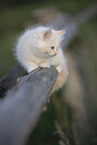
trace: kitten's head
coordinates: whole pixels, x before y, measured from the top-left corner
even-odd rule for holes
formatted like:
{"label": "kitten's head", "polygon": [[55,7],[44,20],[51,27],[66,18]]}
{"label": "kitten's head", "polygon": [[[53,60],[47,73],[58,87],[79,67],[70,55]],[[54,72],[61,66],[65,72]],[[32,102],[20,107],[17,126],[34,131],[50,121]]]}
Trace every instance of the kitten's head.
{"label": "kitten's head", "polygon": [[61,42],[63,38],[63,34],[65,33],[65,30],[55,31],[57,30],[47,28],[41,32],[39,36],[40,38],[39,45],[41,53],[45,54],[47,56],[51,57],[57,55],[58,50],[58,46],[59,47]]}

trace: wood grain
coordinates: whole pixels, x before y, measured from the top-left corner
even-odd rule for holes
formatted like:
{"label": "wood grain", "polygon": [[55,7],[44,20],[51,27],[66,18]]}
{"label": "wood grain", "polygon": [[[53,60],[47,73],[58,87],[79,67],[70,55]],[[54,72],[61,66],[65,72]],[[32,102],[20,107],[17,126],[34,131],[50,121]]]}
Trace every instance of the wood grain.
{"label": "wood grain", "polygon": [[34,129],[39,117],[43,110],[46,104],[48,99],[49,99],[50,93],[56,80],[57,76],[57,71],[54,69],[56,68],[50,67],[52,68],[42,69],[39,68],[39,69],[32,72],[28,75],[25,76],[21,78],[20,79],[16,86],[14,86],[12,90],[11,90],[7,93],[7,97],[5,97],[5,99],[0,102],[0,145],[23,145],[27,138],[30,132]]}

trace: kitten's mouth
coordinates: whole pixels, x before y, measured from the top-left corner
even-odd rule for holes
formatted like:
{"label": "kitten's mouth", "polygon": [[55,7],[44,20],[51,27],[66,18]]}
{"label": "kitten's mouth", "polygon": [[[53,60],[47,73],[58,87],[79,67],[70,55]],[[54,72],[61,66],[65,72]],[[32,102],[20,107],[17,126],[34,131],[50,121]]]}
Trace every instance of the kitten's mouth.
{"label": "kitten's mouth", "polygon": [[49,57],[47,58],[52,57],[53,57],[57,55],[56,53],[54,54],[52,54],[46,53],[46,57]]}
{"label": "kitten's mouth", "polygon": [[58,54],[55,54],[51,55],[48,56],[53,57],[57,55]]}

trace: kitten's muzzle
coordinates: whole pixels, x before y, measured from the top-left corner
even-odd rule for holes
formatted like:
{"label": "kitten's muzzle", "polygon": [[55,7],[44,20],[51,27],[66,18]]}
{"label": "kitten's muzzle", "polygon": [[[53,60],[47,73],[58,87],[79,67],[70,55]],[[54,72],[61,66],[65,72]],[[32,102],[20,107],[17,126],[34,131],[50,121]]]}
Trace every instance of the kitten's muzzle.
{"label": "kitten's muzzle", "polygon": [[51,56],[56,56],[58,54],[56,53]]}
{"label": "kitten's muzzle", "polygon": [[57,52],[54,52],[54,56],[57,55]]}
{"label": "kitten's muzzle", "polygon": [[53,57],[57,55],[57,54],[58,53],[51,55],[48,56]]}
{"label": "kitten's muzzle", "polygon": [[53,50],[54,55],[57,55],[57,50],[55,50],[57,49]]}

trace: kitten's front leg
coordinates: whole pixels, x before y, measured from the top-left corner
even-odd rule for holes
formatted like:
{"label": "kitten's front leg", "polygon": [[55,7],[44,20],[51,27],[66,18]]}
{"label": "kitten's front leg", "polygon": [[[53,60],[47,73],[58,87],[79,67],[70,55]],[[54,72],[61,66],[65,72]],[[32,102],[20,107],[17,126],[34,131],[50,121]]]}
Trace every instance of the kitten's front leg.
{"label": "kitten's front leg", "polygon": [[38,66],[36,63],[35,63],[31,61],[26,61],[25,63],[25,67],[28,73],[29,73],[39,67]]}
{"label": "kitten's front leg", "polygon": [[47,63],[49,62],[41,62],[40,64],[39,62],[39,67],[45,68],[49,68],[51,66]]}
{"label": "kitten's front leg", "polygon": [[34,66],[29,66],[27,70],[28,70],[28,74],[29,73],[39,67],[36,65],[32,65]]}
{"label": "kitten's front leg", "polygon": [[58,72],[59,73],[62,71],[63,67],[61,66],[57,66],[56,69]]}

